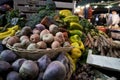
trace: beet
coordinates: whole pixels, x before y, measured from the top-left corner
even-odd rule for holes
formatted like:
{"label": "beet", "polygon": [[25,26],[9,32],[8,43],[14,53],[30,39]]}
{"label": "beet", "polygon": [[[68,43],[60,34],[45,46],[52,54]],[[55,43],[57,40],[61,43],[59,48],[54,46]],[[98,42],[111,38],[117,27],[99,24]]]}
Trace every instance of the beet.
{"label": "beet", "polygon": [[66,68],[66,72],[69,72],[69,64],[68,66],[69,62],[69,61],[67,57],[66,57],[64,52],[63,52],[60,54],[59,55],[56,60],[57,60],[64,64],[65,68]]}
{"label": "beet", "polygon": [[17,56],[13,51],[9,50],[6,50],[2,51],[0,55],[2,60],[9,62],[14,62],[16,60]]}
{"label": "beet", "polygon": [[12,63],[12,66],[13,70],[18,72],[21,66],[26,59],[22,58],[21,59],[17,59],[16,61]]}
{"label": "beet", "polygon": [[0,61],[0,74],[3,74],[8,72],[9,70],[10,72],[11,66],[8,62],[4,61]]}
{"label": "beet", "polygon": [[66,71],[65,66],[60,62],[58,61],[54,61],[50,63],[45,71],[43,76],[43,80],[65,80],[66,75]]}
{"label": "beet", "polygon": [[9,73],[8,72],[7,79],[5,80],[22,80],[22,79],[19,74],[18,72],[13,71]]}
{"label": "beet", "polygon": [[36,28],[41,31],[45,29],[45,26],[42,24],[38,24],[34,26],[36,27]]}
{"label": "beet", "polygon": [[37,65],[34,61],[30,60],[26,60],[26,62],[25,60],[19,70],[19,73],[22,78],[26,80],[27,78],[27,80],[31,80],[35,79],[38,75],[39,71],[39,69]]}
{"label": "beet", "polygon": [[38,58],[38,62],[37,60],[40,70],[41,71],[45,71],[45,70],[47,67],[51,62],[50,58],[46,55],[42,56],[39,60]]}

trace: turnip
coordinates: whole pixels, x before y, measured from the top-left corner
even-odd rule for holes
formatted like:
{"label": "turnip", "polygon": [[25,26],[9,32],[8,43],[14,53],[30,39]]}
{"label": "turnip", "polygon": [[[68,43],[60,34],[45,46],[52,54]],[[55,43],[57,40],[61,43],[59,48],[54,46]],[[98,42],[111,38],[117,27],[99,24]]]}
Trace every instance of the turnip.
{"label": "turnip", "polygon": [[27,78],[27,80],[31,80],[35,79],[38,75],[39,71],[39,69],[37,65],[34,61],[30,60],[26,60],[26,62],[25,60],[19,70],[19,73],[22,78],[26,80]]}
{"label": "turnip", "polygon": [[45,29],[45,26],[42,24],[38,24],[34,26],[37,28],[35,29],[39,29],[37,30],[41,31]]}
{"label": "turnip", "polygon": [[19,72],[19,70],[21,66],[26,59],[22,58],[19,58],[21,59],[17,59],[14,63],[13,61],[12,66],[13,70]]}
{"label": "turnip", "polygon": [[0,55],[2,60],[9,62],[14,62],[17,58],[17,56],[13,51],[9,50],[6,50],[2,51]]}
{"label": "turnip", "polygon": [[60,62],[58,61],[54,61],[50,63],[45,71],[43,76],[43,80],[65,80],[66,72],[65,66]]}
{"label": "turnip", "polygon": [[2,74],[8,72],[11,68],[11,66],[8,62],[4,61],[0,61],[0,74]]}
{"label": "turnip", "polygon": [[22,79],[19,74],[18,72],[13,71],[9,73],[8,72],[7,79],[5,80],[22,80]]}
{"label": "turnip", "polygon": [[39,60],[38,58],[38,62],[37,60],[40,70],[41,71],[45,71],[45,70],[49,64],[50,64],[51,60],[47,55],[42,56]]}

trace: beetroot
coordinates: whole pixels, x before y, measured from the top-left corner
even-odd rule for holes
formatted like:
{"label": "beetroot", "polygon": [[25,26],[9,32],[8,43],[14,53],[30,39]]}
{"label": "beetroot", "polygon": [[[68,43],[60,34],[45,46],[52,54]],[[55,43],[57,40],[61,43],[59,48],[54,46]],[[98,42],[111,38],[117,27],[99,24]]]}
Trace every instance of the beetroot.
{"label": "beetroot", "polygon": [[12,63],[12,66],[13,70],[18,72],[21,66],[26,59],[22,58],[21,59],[17,59],[16,61]]}
{"label": "beetroot", "polygon": [[8,72],[11,68],[11,66],[8,62],[4,61],[0,61],[0,74],[2,74]]}
{"label": "beetroot", "polygon": [[51,62],[50,58],[46,55],[45,55],[38,60],[38,64],[40,69],[40,71],[45,71],[45,70],[50,63]]}
{"label": "beetroot", "polygon": [[28,60],[26,60],[26,62],[25,60],[19,70],[19,73],[22,78],[26,80],[27,78],[27,80],[31,80],[35,79],[38,75],[39,71],[39,69],[37,65],[34,61]]}
{"label": "beetroot", "polygon": [[41,31],[45,29],[45,26],[42,24],[39,24],[35,25],[36,29],[40,30]]}
{"label": "beetroot", "polygon": [[13,71],[9,73],[8,72],[7,79],[5,80],[22,80],[22,79],[19,74],[18,72]]}
{"label": "beetroot", "polygon": [[65,66],[60,62],[58,61],[54,61],[50,63],[45,71],[43,76],[43,80],[65,80],[66,72]]}
{"label": "beetroot", "polygon": [[2,51],[0,55],[2,60],[9,62],[12,62],[16,60],[17,56],[13,51],[9,50],[6,50]]}
{"label": "beetroot", "polygon": [[65,56],[65,52],[63,52],[60,54],[59,55],[56,60],[57,60],[64,64],[64,65],[66,69],[66,73],[69,72],[69,61],[67,57]]}

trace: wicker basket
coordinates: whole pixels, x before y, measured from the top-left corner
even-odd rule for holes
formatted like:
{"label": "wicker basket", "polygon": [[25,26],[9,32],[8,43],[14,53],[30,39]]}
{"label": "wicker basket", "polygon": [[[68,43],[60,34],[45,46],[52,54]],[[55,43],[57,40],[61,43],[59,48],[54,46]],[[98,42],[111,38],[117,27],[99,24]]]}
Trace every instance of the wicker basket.
{"label": "wicker basket", "polygon": [[[43,56],[43,55],[47,55],[51,58],[53,58],[59,54],[61,53],[59,52],[68,52],[73,48],[71,47],[62,47],[54,49],[47,50],[43,49],[31,50],[29,50],[18,48],[13,47],[8,44],[6,44],[7,48],[8,48],[13,51],[20,57],[28,59],[36,60]],[[74,70],[74,65],[69,57],[65,54],[69,61],[68,66],[69,67],[69,71],[66,75],[66,76],[65,80],[70,80],[72,74]]]}
{"label": "wicker basket", "polygon": [[36,60],[40,58],[42,56],[46,54],[51,58],[52,58],[59,54],[59,52],[68,52],[73,48],[71,47],[63,47],[52,49],[47,50],[45,49],[40,49],[32,50],[28,50],[24,49],[11,46],[8,44],[6,44],[7,48],[8,48],[13,51],[20,57],[28,59]]}

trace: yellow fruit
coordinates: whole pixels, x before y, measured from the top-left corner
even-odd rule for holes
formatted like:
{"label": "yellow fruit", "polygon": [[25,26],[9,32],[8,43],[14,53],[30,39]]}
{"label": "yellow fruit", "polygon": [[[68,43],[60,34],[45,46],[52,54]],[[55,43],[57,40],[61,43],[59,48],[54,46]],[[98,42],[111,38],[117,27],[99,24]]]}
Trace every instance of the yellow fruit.
{"label": "yellow fruit", "polygon": [[78,59],[82,54],[81,50],[78,48],[73,48],[71,51],[71,57],[74,59]]}
{"label": "yellow fruit", "polygon": [[12,27],[7,29],[7,31],[0,33],[0,40],[1,40],[9,36],[13,36],[15,33],[19,28],[19,27],[20,26],[16,25]]}
{"label": "yellow fruit", "polygon": [[16,31],[14,30],[12,30],[9,36],[13,36],[14,35]]}

